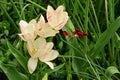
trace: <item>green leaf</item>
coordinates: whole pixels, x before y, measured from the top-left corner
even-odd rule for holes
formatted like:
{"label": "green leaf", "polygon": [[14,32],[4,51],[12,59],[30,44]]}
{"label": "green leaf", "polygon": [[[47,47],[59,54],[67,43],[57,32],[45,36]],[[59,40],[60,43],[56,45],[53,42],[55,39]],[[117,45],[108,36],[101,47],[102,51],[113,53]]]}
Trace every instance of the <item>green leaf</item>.
{"label": "green leaf", "polygon": [[9,42],[10,41],[7,41],[8,49],[9,47],[10,51],[16,59],[26,71],[28,71],[27,66],[27,60],[22,54],[22,53],[12,46]]}
{"label": "green leaf", "polygon": [[[82,57],[84,60],[85,56],[84,58],[85,54],[81,49],[80,50],[78,39],[76,38],[72,38],[71,41],[72,46],[71,47],[70,51],[72,55],[73,56],[74,56],[72,59],[72,67],[74,71],[78,76],[79,78],[79,73],[82,72],[83,72],[87,69],[85,68],[89,65],[86,63],[87,62],[81,59]],[[74,57],[79,57],[77,58]]]}
{"label": "green leaf", "polygon": [[90,53],[92,53],[92,57],[93,55],[95,57],[99,52],[100,54],[100,52],[109,41],[111,38],[119,28],[120,26],[120,17],[118,18],[114,21],[114,22],[110,24],[109,28],[107,28],[105,32],[101,34],[101,35],[97,41],[93,49],[92,49]]}
{"label": "green leaf", "polygon": [[46,73],[42,79],[43,80],[48,80],[48,74]]}
{"label": "green leaf", "polygon": [[111,79],[112,80],[111,78],[114,74],[119,73],[120,75],[120,73],[116,67],[115,66],[111,66],[107,68],[105,73],[109,80]]}
{"label": "green leaf", "polygon": [[1,62],[0,63],[0,67],[6,75],[7,76],[9,80],[28,80],[28,77],[25,75],[17,71],[16,67],[10,64],[5,64]]}
{"label": "green leaf", "polygon": [[63,67],[64,67],[65,63],[63,64],[62,64],[56,67],[51,71],[51,70],[46,72],[48,72],[48,74],[54,73],[53,72],[57,71]]}

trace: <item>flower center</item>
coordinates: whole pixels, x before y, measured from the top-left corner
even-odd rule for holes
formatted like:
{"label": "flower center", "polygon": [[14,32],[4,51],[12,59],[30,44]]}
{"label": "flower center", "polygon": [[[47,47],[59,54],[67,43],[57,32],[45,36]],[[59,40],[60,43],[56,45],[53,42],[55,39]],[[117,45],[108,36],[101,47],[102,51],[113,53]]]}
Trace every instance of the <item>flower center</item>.
{"label": "flower center", "polygon": [[39,50],[37,49],[33,49],[31,53],[31,56],[35,56],[33,55],[37,53],[36,52]]}

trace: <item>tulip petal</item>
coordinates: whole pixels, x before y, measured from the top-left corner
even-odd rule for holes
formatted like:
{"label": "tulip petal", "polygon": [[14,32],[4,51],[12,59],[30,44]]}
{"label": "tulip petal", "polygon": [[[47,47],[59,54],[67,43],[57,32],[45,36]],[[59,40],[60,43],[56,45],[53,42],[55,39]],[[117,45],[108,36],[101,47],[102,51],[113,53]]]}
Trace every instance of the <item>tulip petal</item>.
{"label": "tulip petal", "polygon": [[52,14],[53,16],[54,10],[51,6],[49,6],[48,4],[47,11],[47,18],[48,20],[51,16]]}
{"label": "tulip petal", "polygon": [[64,8],[64,6],[60,5],[62,6],[59,6],[56,10],[56,14],[61,14],[59,13],[63,12]]}
{"label": "tulip petal", "polygon": [[26,41],[30,40],[34,40],[35,39],[37,35],[36,34],[36,28],[35,30],[36,20],[34,19],[32,20],[28,23],[25,21],[21,20],[19,24],[20,24],[21,34],[22,35],[19,35],[22,39]]}
{"label": "tulip petal", "polygon": [[62,29],[67,22],[68,20],[68,15],[65,11],[64,13],[60,14],[58,19],[59,19],[57,23],[56,27],[54,27],[55,30],[59,30]]}
{"label": "tulip petal", "polygon": [[30,58],[28,62],[28,69],[31,74],[34,72],[37,66],[38,60],[37,58]]}
{"label": "tulip petal", "polygon": [[25,21],[23,20],[22,19],[19,23],[21,31],[22,32],[24,32],[25,27],[29,24]]}
{"label": "tulip petal", "polygon": [[39,32],[41,30],[44,25],[45,27],[45,21],[43,16],[41,14],[41,16],[37,24],[37,28]]}
{"label": "tulip petal", "polygon": [[28,51],[31,56],[32,57],[36,58],[37,57],[41,54],[39,53],[42,53],[44,49],[44,47],[46,44],[46,40],[43,38],[39,38],[34,41],[35,42],[29,41],[27,43],[27,47]]}
{"label": "tulip petal", "polygon": [[54,66],[52,62],[43,62],[45,63],[52,69],[54,69]]}
{"label": "tulip petal", "polygon": [[43,55],[39,57],[39,60],[43,62],[47,62],[53,60],[57,58],[59,54],[58,51],[54,50],[52,50]]}

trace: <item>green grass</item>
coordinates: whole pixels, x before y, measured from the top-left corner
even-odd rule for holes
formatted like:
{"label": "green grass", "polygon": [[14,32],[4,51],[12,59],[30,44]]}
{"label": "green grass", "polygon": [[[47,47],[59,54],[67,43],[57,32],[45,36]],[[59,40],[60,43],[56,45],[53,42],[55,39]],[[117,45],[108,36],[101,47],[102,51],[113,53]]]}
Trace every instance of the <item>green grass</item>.
{"label": "green grass", "polygon": [[[120,1],[118,0],[63,0],[11,0],[4,0],[0,1],[0,79],[4,79],[7,75],[8,80],[42,80],[42,77],[46,74],[44,73],[48,73],[48,80],[81,80],[79,79],[86,80],[120,80],[120,53],[120,16],[119,18],[120,12],[119,8],[120,6]],[[26,62],[29,58],[30,57],[26,49],[26,43],[21,40],[18,35],[19,32],[20,34],[19,22],[20,20],[24,20],[29,21],[32,19],[38,19],[42,13],[45,17],[46,15],[46,9],[49,4],[55,8],[56,8],[60,5],[64,5],[65,9],[68,13],[69,17],[69,22],[64,26],[63,30],[65,30],[71,34],[72,34],[75,29],[80,29],[80,31],[87,32],[88,34],[87,36],[81,37],[67,37],[63,36],[62,31],[58,34],[53,39],[55,46],[54,48],[59,51],[60,55],[57,59],[53,61],[55,65],[55,69],[51,70],[48,66],[43,63],[39,64],[35,73],[31,74],[28,73]],[[15,74],[16,72],[16,76],[12,76]]]}

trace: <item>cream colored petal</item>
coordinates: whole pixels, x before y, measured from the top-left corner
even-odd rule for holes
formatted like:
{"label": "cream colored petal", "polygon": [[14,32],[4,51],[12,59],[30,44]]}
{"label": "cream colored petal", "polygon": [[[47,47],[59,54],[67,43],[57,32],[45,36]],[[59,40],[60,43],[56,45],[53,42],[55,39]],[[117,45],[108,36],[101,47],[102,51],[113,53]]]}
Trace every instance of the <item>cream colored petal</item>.
{"label": "cream colored petal", "polygon": [[44,28],[45,24],[45,20],[43,16],[41,14],[41,16],[38,22],[37,21],[37,26],[36,26],[38,30],[38,31],[42,29],[43,26]]}
{"label": "cream colored petal", "polygon": [[55,36],[58,32],[59,34],[59,31],[57,30],[55,30],[51,27],[50,26],[47,22],[46,24],[47,25],[43,27],[41,31],[38,32],[38,35],[44,38]]}
{"label": "cream colored petal", "polygon": [[22,32],[24,33],[25,31],[25,27],[29,24],[25,21],[23,20],[22,19],[19,23],[21,31]]}
{"label": "cream colored petal", "polygon": [[40,61],[44,61],[44,60],[49,53],[52,49],[53,47],[53,43],[52,42],[48,42],[48,44],[47,42],[44,48],[44,51],[39,55],[39,59]]}
{"label": "cream colored petal", "polygon": [[43,38],[40,37],[36,39],[33,44],[34,44],[34,48],[39,49],[42,47],[44,47],[46,43],[46,40]]}
{"label": "cream colored petal", "polygon": [[31,41],[32,39],[32,37],[29,37],[32,35],[28,33],[26,34],[18,34],[21,38],[22,39],[25,41],[29,41],[27,40]]}
{"label": "cream colored petal", "polygon": [[39,60],[43,62],[47,62],[53,60],[57,58],[59,54],[58,51],[54,50],[52,50],[46,53],[46,54],[41,57],[39,57]]}
{"label": "cream colored petal", "polygon": [[46,44],[46,40],[43,38],[39,38],[34,41],[28,41],[27,44],[27,48],[29,53],[31,57],[35,58],[39,57],[39,56],[41,53],[42,51],[43,53],[44,47]]}
{"label": "cream colored petal", "polygon": [[64,8],[64,6],[62,5],[60,6],[56,9],[56,13],[59,14],[63,12]]}
{"label": "cream colored petal", "polygon": [[44,37],[47,38],[48,37],[52,37],[56,35],[56,34],[60,32],[57,30],[55,30],[51,28],[47,28],[45,31]]}
{"label": "cream colored petal", "polygon": [[30,56],[33,57],[35,53],[34,51],[33,53],[34,49],[34,45],[33,41],[28,41],[26,46],[27,46],[28,51]]}
{"label": "cream colored petal", "polygon": [[54,8],[53,10],[52,6],[48,5],[47,10],[47,17],[49,17],[49,12],[50,14],[54,12]]}
{"label": "cream colored petal", "polygon": [[46,40],[45,39],[40,37],[40,39],[39,37],[36,41],[35,39],[34,45],[34,49],[37,50],[34,56],[32,57],[39,57],[42,53],[44,50],[46,44]]}
{"label": "cream colored petal", "polygon": [[42,37],[44,37],[45,33],[44,27],[46,27],[46,24],[43,16],[41,15],[40,19],[37,24],[37,34]]}
{"label": "cream colored petal", "polygon": [[50,20],[53,15],[54,17],[55,12],[53,8],[50,6],[47,7],[47,14],[46,12],[47,16],[46,14],[47,17],[48,22]]}
{"label": "cream colored petal", "polygon": [[26,41],[25,36],[22,34],[18,34],[22,40]]}
{"label": "cream colored petal", "polygon": [[41,15],[40,19],[39,23],[40,21],[41,26],[45,26],[45,20],[43,16]]}
{"label": "cream colored petal", "polygon": [[33,72],[34,72],[37,66],[38,60],[37,58],[30,58],[28,62],[28,69],[31,75]]}
{"label": "cream colored petal", "polygon": [[28,23],[31,24],[35,25],[36,23],[36,21],[37,20],[33,19]]}
{"label": "cream colored petal", "polygon": [[43,62],[45,63],[52,69],[54,69],[54,66],[52,62]]}

